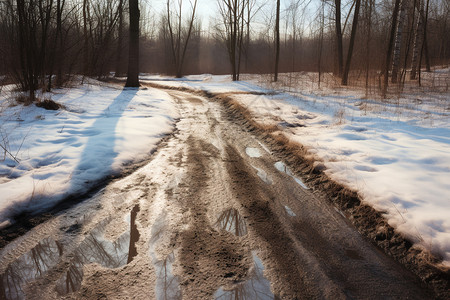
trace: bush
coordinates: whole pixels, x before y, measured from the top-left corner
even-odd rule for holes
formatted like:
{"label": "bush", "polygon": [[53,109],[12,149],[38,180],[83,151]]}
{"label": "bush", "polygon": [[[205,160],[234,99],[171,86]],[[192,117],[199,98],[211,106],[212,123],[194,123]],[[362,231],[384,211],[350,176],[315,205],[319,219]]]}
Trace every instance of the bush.
{"label": "bush", "polygon": [[36,106],[39,107],[43,108],[47,110],[57,110],[63,107],[62,105],[57,103],[54,101],[50,99],[43,99],[45,100],[37,101]]}

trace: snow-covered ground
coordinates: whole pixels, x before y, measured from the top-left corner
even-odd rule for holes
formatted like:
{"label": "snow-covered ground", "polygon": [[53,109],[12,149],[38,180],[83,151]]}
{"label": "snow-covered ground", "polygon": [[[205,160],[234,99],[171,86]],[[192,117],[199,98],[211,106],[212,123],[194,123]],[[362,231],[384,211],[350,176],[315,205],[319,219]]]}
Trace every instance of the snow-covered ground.
{"label": "snow-covered ground", "polygon": [[1,143],[13,156],[2,150],[0,158],[0,228],[9,224],[13,215],[22,211],[39,211],[52,206],[58,201],[71,194],[83,192],[93,186],[97,181],[116,173],[123,169],[126,164],[141,161],[148,157],[162,137],[173,130],[177,112],[170,96],[164,92],[154,89],[125,89],[112,85],[108,86],[99,82],[92,81],[77,88],[57,90],[51,95],[45,95],[65,106],[65,110],[51,111],[34,106],[12,105],[11,93],[2,94],[0,98],[0,123]]}
{"label": "snow-covered ground", "polygon": [[[338,89],[322,85],[321,89],[317,89],[317,84],[306,78],[297,80],[297,84],[288,87],[282,84],[273,86],[262,76],[244,76],[248,81],[232,82],[229,76],[189,76],[183,80],[165,78],[157,76],[147,76],[145,79],[159,84],[206,90],[214,93],[244,91],[268,92],[273,87],[280,92],[266,95],[238,94],[232,96],[250,110],[256,120],[270,124],[276,124],[292,141],[296,141],[308,147],[310,155],[325,164],[327,174],[337,181],[357,191],[364,197],[364,201],[378,210],[383,212],[391,225],[415,241],[416,246],[427,248],[443,256],[445,265],[450,266],[450,92],[407,92],[395,99],[383,100],[375,97],[364,99],[364,90]],[[282,82],[290,82],[288,75],[281,75]]]}

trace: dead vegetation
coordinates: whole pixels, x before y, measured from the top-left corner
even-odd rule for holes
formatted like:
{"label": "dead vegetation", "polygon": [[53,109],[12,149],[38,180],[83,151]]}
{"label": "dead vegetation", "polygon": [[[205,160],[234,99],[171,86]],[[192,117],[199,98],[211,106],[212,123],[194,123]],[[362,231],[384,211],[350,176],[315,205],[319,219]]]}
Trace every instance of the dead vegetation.
{"label": "dead vegetation", "polygon": [[44,99],[37,102],[36,101],[36,106],[39,107],[43,108],[47,110],[58,110],[64,107],[60,104],[50,99]]}
{"label": "dead vegetation", "polygon": [[37,107],[43,108],[47,110],[58,110],[64,108],[64,106],[58,103],[51,99],[46,98],[42,99],[38,99],[37,101],[32,101],[28,95],[20,94],[15,98],[17,103],[25,106],[29,106],[30,105],[34,102]]}

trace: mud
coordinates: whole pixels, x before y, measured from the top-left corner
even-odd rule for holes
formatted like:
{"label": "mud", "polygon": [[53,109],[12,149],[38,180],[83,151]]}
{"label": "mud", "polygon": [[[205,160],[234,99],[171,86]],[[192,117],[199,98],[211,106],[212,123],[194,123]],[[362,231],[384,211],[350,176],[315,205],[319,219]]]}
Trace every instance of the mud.
{"label": "mud", "polygon": [[[387,298],[433,299],[437,296],[414,275],[365,239],[329,200],[328,195],[315,189],[305,189],[296,181],[295,164],[277,154],[281,151],[239,113],[200,95],[174,90],[169,90],[182,116],[173,135],[162,143],[149,162],[122,179],[113,182],[82,203],[36,226],[25,235],[8,244],[0,253],[0,299],[58,299],[62,297],[70,299],[130,299],[360,299]],[[275,166],[280,160],[286,166],[281,173]],[[33,255],[36,248],[46,248],[38,255]],[[312,181],[301,178],[310,188]]]}

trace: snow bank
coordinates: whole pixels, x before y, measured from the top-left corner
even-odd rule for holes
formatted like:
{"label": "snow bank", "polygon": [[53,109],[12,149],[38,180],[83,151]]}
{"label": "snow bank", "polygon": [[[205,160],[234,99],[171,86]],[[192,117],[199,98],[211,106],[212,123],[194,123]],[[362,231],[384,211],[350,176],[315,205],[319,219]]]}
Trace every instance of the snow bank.
{"label": "snow bank", "polygon": [[[233,96],[249,109],[259,122],[277,124],[291,139],[309,147],[311,155],[324,161],[329,176],[353,189],[358,190],[368,204],[383,213],[392,226],[409,237],[420,247],[424,247],[444,257],[444,264],[450,266],[450,93],[429,94],[425,95],[412,94],[392,101],[362,100],[362,92],[328,89],[314,90],[309,82],[308,92],[291,89],[292,93],[282,93],[270,96],[242,95]],[[248,91],[262,91],[266,90],[248,82],[233,83],[226,77],[205,76],[202,81],[172,81],[163,83],[217,92]],[[261,79],[255,76],[251,81],[256,82]]]}
{"label": "snow bank", "polygon": [[7,225],[11,216],[22,211],[37,211],[45,209],[71,194],[85,191],[97,181],[120,171],[125,164],[145,159],[154,149],[163,136],[172,131],[177,113],[169,95],[156,89],[126,89],[102,86],[98,83],[68,90],[57,90],[51,98],[67,108],[57,111],[48,111],[33,105],[26,107],[22,106],[6,107],[8,100],[0,99],[2,106],[0,118],[0,127],[3,143],[10,152],[17,157],[18,163],[7,154],[0,163],[0,224]]}

